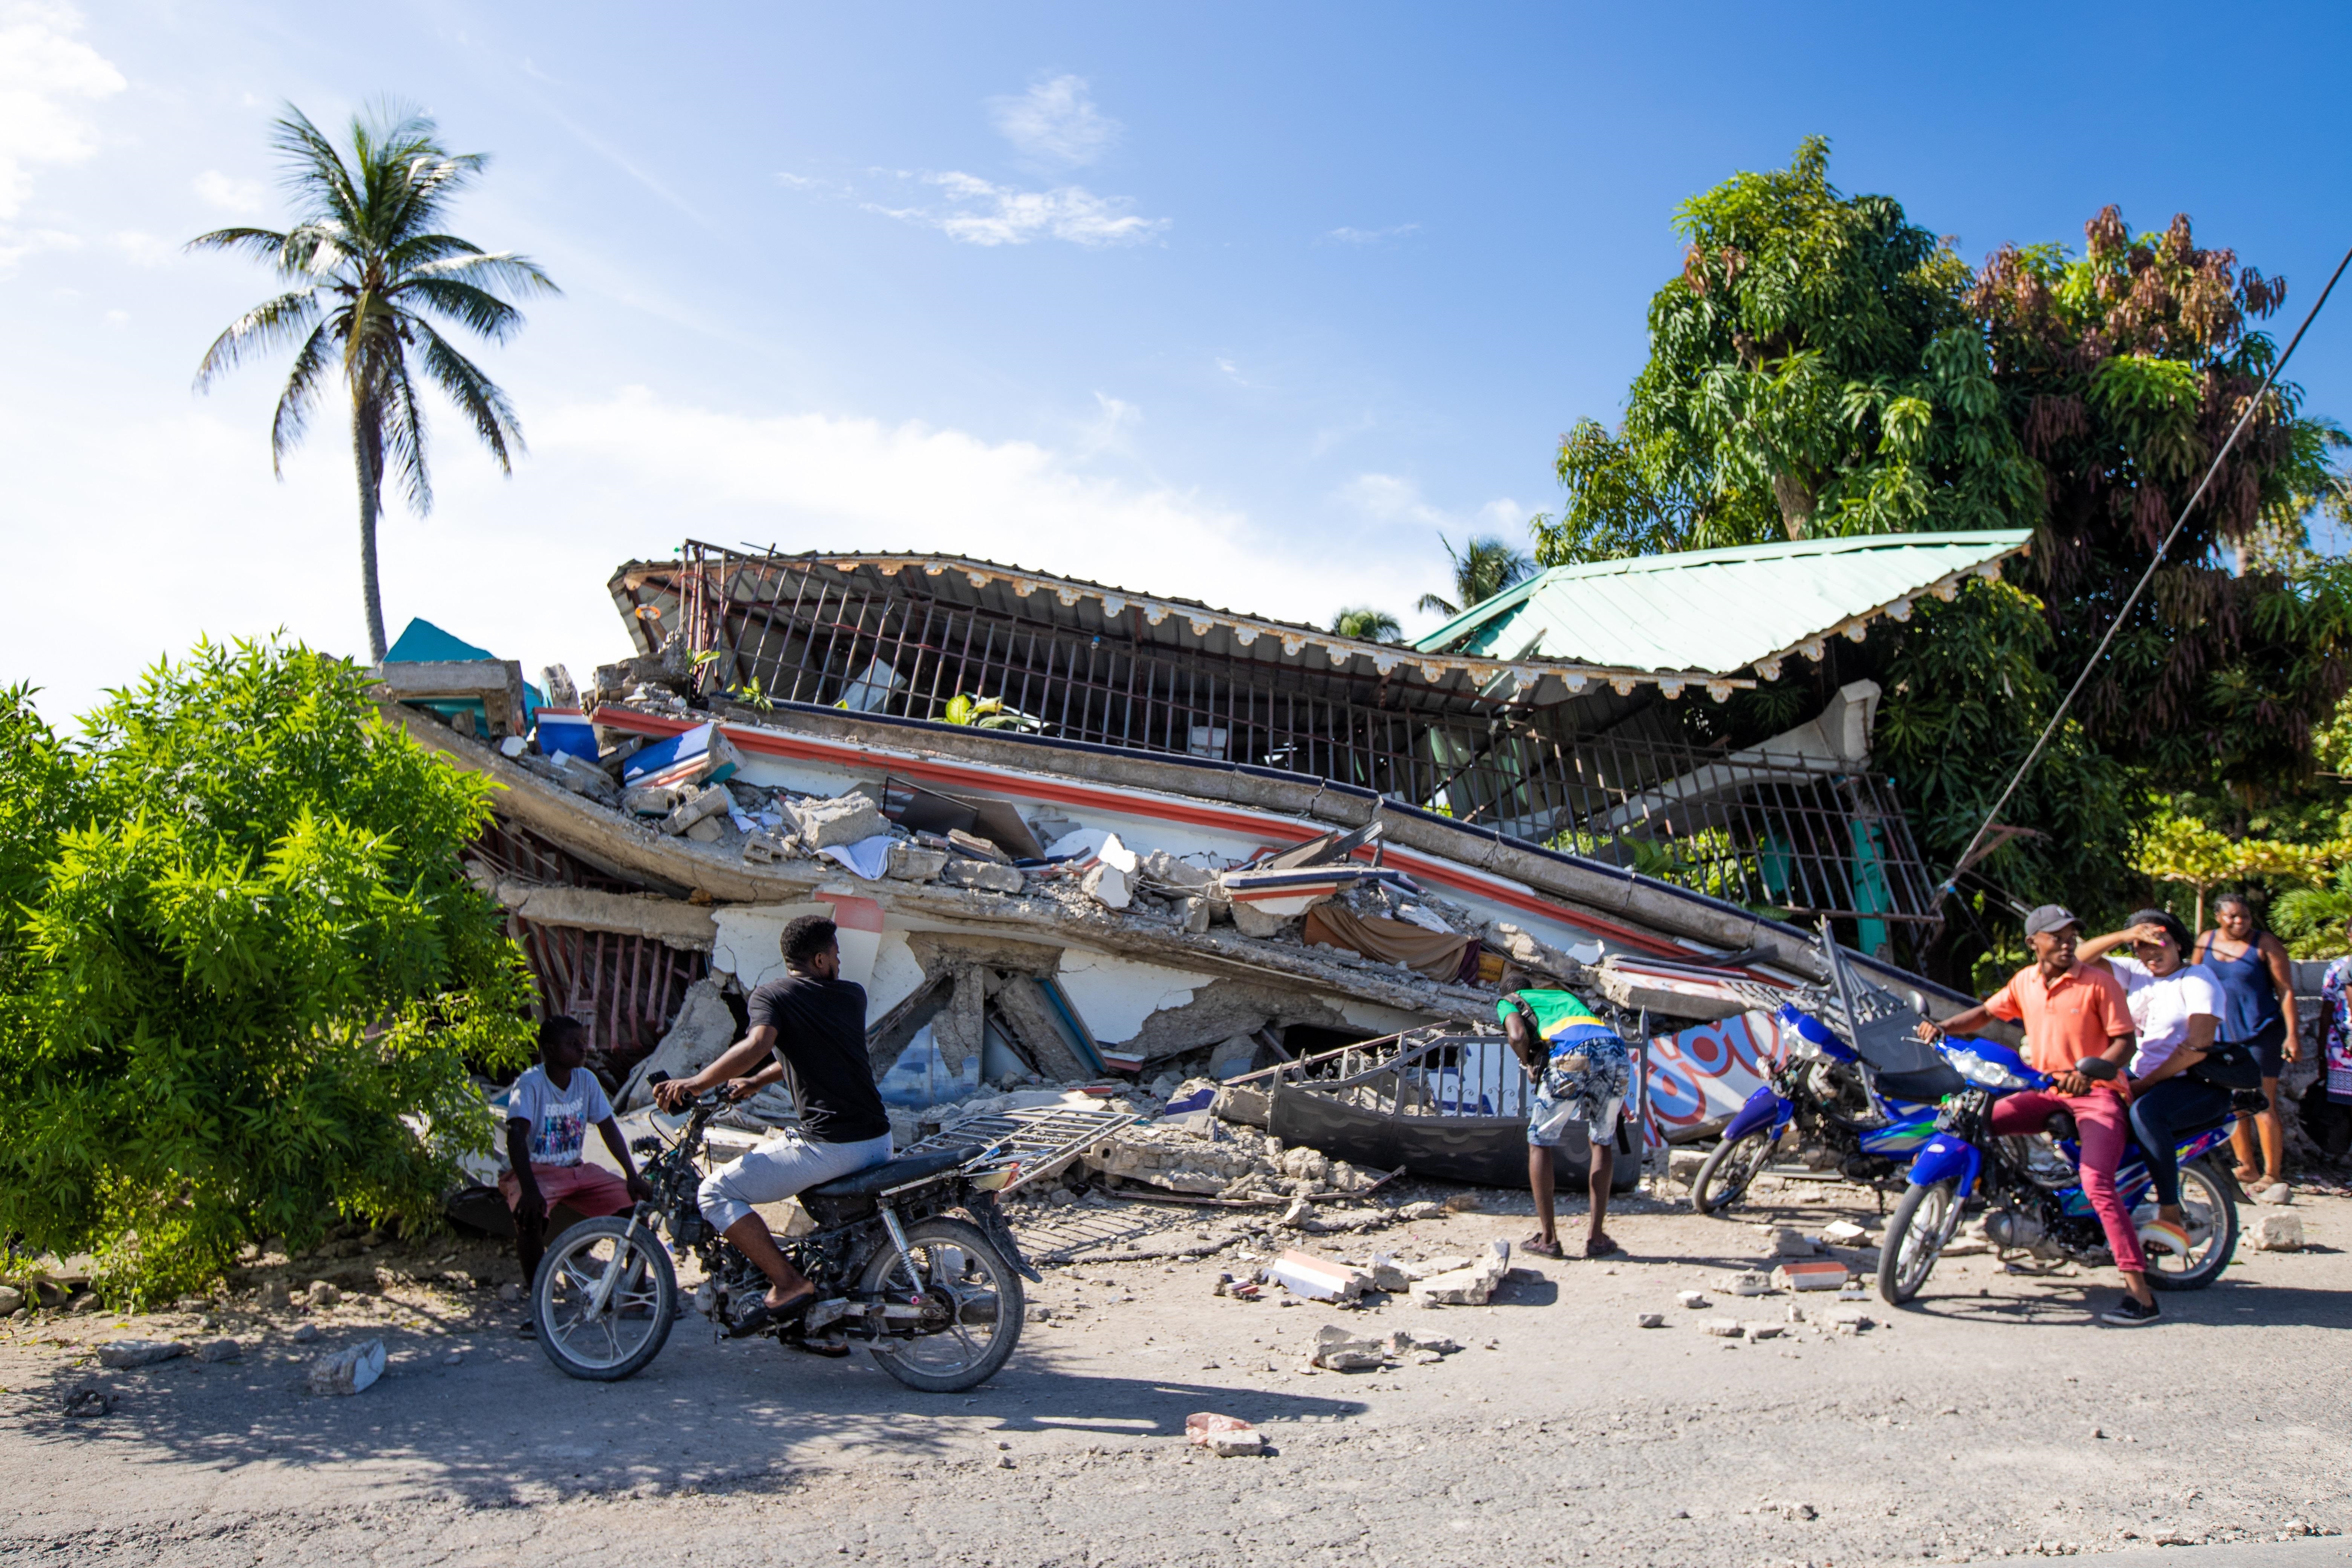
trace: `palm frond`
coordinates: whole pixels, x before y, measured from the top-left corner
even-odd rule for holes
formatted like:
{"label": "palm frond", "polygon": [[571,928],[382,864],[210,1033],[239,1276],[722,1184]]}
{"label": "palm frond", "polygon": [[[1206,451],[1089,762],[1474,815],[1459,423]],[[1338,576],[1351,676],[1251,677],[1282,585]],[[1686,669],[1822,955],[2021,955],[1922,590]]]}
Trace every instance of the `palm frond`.
{"label": "palm frond", "polygon": [[1422,612],[1441,613],[1450,618],[1461,614],[1456,605],[1434,593],[1426,593],[1415,603],[1415,610]]}
{"label": "palm frond", "polygon": [[426,372],[473,424],[479,440],[489,449],[504,472],[511,472],[510,452],[525,449],[519,421],[503,390],[419,317],[408,318],[418,336],[420,355]]}
{"label": "palm frond", "polygon": [[191,239],[184,247],[184,251],[215,250],[242,251],[271,266],[283,268],[283,254],[289,239],[288,234],[263,229],[239,226],[211,231]]}
{"label": "palm frond", "polygon": [[523,324],[522,313],[513,306],[481,289],[467,283],[436,279],[415,279],[394,288],[395,295],[415,301],[494,342],[503,342]]}
{"label": "palm frond", "polygon": [[332,142],[296,107],[289,103],[272,127],[271,142],[281,156],[281,185],[295,198],[304,218],[335,220],[349,233],[362,228],[362,203],[349,169]]}
{"label": "palm frond", "polygon": [[203,391],[214,378],[255,354],[299,339],[317,319],[319,307],[313,289],[302,289],[281,294],[247,311],[232,322],[215,341],[201,361],[194,385]]}
{"label": "palm frond", "polygon": [[478,251],[422,263],[406,269],[410,276],[444,278],[472,282],[483,287],[502,288],[518,296],[541,294],[560,298],[562,291],[535,262],[514,252],[488,253]]}
{"label": "palm frond", "polygon": [[341,220],[329,218],[306,222],[289,233],[279,261],[280,269],[291,275],[333,278],[342,274],[355,249],[352,234]]}
{"label": "palm frond", "polygon": [[430,512],[433,500],[427,458],[427,442],[423,413],[404,356],[395,356],[385,363],[380,385],[386,469],[399,475],[412,509],[420,515]]}
{"label": "palm frond", "polygon": [[400,237],[384,253],[383,258],[387,270],[394,275],[404,277],[434,262],[454,256],[477,256],[485,254],[478,247],[460,237],[436,232],[417,232]]}
{"label": "palm frond", "polygon": [[301,343],[274,413],[271,435],[273,472],[282,478],[282,459],[304,434],[331,359],[331,321],[321,321]]}

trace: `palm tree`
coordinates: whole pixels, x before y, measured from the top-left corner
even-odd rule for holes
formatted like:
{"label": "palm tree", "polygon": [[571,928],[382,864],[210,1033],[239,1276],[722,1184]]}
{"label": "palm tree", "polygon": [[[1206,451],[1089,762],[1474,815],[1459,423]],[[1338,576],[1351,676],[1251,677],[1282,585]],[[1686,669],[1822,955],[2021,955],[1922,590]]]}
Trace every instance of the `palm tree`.
{"label": "palm tree", "polygon": [[1459,552],[1441,534],[1441,540],[1453,562],[1456,603],[1433,593],[1424,595],[1415,605],[1416,610],[1439,612],[1451,618],[1509,588],[1534,574],[1534,563],[1523,552],[1514,549],[1499,537],[1472,538]]}
{"label": "palm tree", "polygon": [[512,253],[489,253],[437,227],[446,204],[488,163],[486,154],[452,154],[438,142],[436,122],[415,110],[383,104],[350,124],[351,162],[291,104],[270,137],[285,163],[284,183],[298,210],[288,232],[236,226],[201,235],[187,248],[242,251],[268,264],[294,286],[240,316],[209,347],[196,374],[198,391],[248,357],[294,345],[294,363],[276,407],[271,437],[274,472],[300,438],[330,376],[339,376],[349,399],[360,504],[362,572],[371,658],[379,663],[387,650],[378,579],[376,526],[387,468],[402,481],[412,507],[422,515],[432,505],[425,423],[411,360],[455,403],[505,473],[524,442],[507,395],[436,329],[428,315],[500,342],[519,330],[524,318],[504,296],[561,293],[535,263]]}
{"label": "palm tree", "polygon": [[1360,606],[1345,608],[1338,612],[1329,628],[1336,635],[1361,641],[1387,642],[1397,640],[1402,635],[1401,622],[1394,616],[1380,609]]}

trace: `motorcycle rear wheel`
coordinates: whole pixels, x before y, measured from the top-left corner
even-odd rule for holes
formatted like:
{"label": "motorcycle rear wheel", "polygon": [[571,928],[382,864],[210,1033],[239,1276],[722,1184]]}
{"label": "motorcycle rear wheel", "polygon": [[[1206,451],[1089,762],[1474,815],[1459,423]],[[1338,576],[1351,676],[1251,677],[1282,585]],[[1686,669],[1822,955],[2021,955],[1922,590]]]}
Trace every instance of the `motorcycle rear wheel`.
{"label": "motorcycle rear wheel", "polygon": [[1718,1213],[1739,1200],[1768,1162],[1778,1135],[1775,1129],[1758,1129],[1738,1139],[1722,1141],[1709,1155],[1692,1182],[1691,1203],[1695,1212],[1704,1215]]}
{"label": "motorcycle rear wheel", "polygon": [[875,1359],[891,1376],[908,1387],[926,1393],[957,1393],[981,1384],[1000,1371],[1015,1350],[1026,1312],[1023,1283],[1004,1257],[976,1225],[949,1216],[933,1216],[905,1227],[909,1253],[924,1279],[910,1282],[904,1261],[887,1239],[867,1260],[858,1283],[862,1296],[903,1301],[919,1289],[946,1310],[941,1321],[909,1337],[893,1336],[871,1348]]}
{"label": "motorcycle rear wheel", "polygon": [[1880,1296],[1888,1305],[1902,1306],[1913,1299],[1922,1288],[1958,1224],[1962,1206],[1954,1182],[1909,1186],[1889,1220],[1882,1237],[1877,1284]]}
{"label": "motorcycle rear wheel", "polygon": [[[623,1215],[585,1220],[565,1230],[548,1248],[531,1286],[530,1307],[536,1339],[548,1358],[568,1376],[589,1381],[618,1381],[644,1369],[662,1350],[677,1317],[677,1289],[669,1254],[653,1232]],[[619,1269],[601,1311],[596,1308],[595,1294],[607,1271]]]}
{"label": "motorcycle rear wheel", "polygon": [[2189,1258],[2180,1260],[2168,1254],[2148,1253],[2146,1279],[2152,1289],[2178,1292],[2203,1289],[2221,1278],[2231,1258],[2239,1238],[2239,1223],[2231,1180],[2207,1158],[2183,1164],[2179,1172],[2181,1205],[2193,1244]]}

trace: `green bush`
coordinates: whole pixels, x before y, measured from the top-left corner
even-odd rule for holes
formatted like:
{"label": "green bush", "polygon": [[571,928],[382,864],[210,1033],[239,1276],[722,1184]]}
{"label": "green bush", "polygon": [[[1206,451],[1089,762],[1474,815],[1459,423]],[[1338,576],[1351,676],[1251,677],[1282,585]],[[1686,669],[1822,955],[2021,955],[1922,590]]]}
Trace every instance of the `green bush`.
{"label": "green bush", "polygon": [[172,1297],[215,1278],[246,1242],[274,1235],[305,1246],[334,1215],[430,1226],[461,1151],[488,1142],[468,1068],[512,1067],[529,1057],[529,975],[497,909],[464,879],[458,855],[487,819],[488,784],[438,761],[379,716],[362,671],[346,661],[275,642],[198,647],[184,664],[163,663],[87,718],[79,739],[59,739],[33,710],[27,688],[0,698],[0,1229],[37,1249],[95,1254],[100,1293],[119,1304]]}

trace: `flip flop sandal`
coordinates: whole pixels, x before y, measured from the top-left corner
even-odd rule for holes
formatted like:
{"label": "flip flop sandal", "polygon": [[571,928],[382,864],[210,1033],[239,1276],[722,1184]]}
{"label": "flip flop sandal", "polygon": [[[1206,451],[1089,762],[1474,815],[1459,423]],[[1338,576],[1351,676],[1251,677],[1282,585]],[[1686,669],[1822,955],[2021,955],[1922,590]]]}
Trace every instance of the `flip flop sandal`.
{"label": "flip flop sandal", "polygon": [[1621,1254],[1623,1250],[1621,1245],[1604,1235],[1587,1243],[1584,1255],[1588,1259]]}
{"label": "flip flop sandal", "polygon": [[743,1315],[730,1331],[729,1338],[739,1338],[762,1332],[795,1321],[805,1315],[817,1299],[817,1292],[814,1290],[782,1306],[771,1305],[763,1299]]}
{"label": "flip flop sandal", "polygon": [[1555,1259],[1565,1259],[1564,1247],[1556,1240],[1548,1243],[1538,1239],[1531,1239],[1521,1243],[1521,1250],[1540,1257]]}

